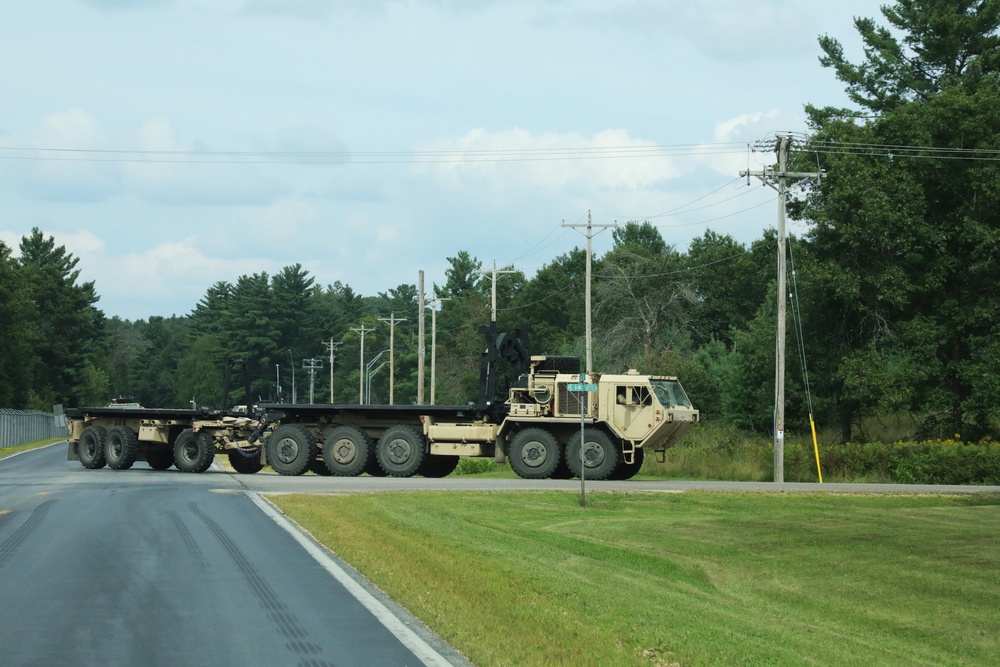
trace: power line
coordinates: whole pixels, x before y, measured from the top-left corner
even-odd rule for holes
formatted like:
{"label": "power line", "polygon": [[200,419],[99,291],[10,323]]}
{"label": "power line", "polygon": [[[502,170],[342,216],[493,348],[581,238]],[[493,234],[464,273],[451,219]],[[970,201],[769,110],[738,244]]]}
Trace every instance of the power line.
{"label": "power line", "polygon": [[334,164],[357,163],[457,163],[651,158],[681,155],[733,154],[742,150],[742,144],[730,142],[672,145],[660,144],[542,148],[438,150],[408,151],[203,151],[11,146],[0,146],[0,159],[10,160],[198,164]]}

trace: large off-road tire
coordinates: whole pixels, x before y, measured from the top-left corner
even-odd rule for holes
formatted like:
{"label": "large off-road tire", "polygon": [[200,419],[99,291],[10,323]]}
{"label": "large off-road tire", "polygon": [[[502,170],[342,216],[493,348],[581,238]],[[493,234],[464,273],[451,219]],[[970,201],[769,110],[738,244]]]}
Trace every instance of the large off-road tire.
{"label": "large off-road tire", "polygon": [[147,450],[145,454],[147,463],[153,470],[165,470],[170,468],[174,462],[172,450],[168,449],[158,449],[154,450]]}
{"label": "large off-road tire", "polygon": [[517,433],[512,439],[509,447],[508,456],[510,466],[518,476],[527,479],[541,479],[550,478],[559,466],[562,455],[562,449],[553,434],[546,430],[539,428],[527,428]]}
{"label": "large off-road tire", "polygon": [[214,460],[215,451],[214,444],[210,435],[202,431],[195,431],[191,429],[185,429],[178,437],[174,445],[174,458],[176,467],[183,472],[201,473],[207,470]]}
{"label": "large off-road tire", "polygon": [[[584,444],[585,478],[596,481],[608,479],[618,466],[620,455],[618,447],[604,431],[593,428],[585,428],[583,436]],[[578,431],[567,441],[566,454],[566,461],[576,478],[581,476],[581,435]]]}
{"label": "large off-road tire", "polygon": [[618,480],[628,480],[635,476],[641,468],[644,460],[645,449],[635,449],[633,463],[629,464],[624,462],[624,457],[621,458],[617,467],[609,479]]}
{"label": "large off-road tire", "polygon": [[131,468],[135,461],[138,453],[138,442],[137,435],[129,428],[125,426],[116,426],[109,431],[106,438],[104,447],[106,462],[109,467],[116,470],[123,470]]}
{"label": "large off-road tire", "polygon": [[423,465],[419,471],[419,474],[428,478],[442,478],[447,476],[457,468],[460,457],[455,455],[428,455],[425,460]]}
{"label": "large off-road tire", "polygon": [[324,461],[318,457],[310,462],[307,468],[308,471],[313,473],[318,476],[328,477],[333,475],[326,466]]}
{"label": "large off-road tire", "polygon": [[[364,473],[366,473],[373,477],[386,477],[387,473],[380,467],[377,455],[374,455],[370,457],[368,464],[364,467]],[[373,444],[373,451],[376,446],[377,445]]]}
{"label": "large off-road tire", "polygon": [[551,479],[572,479],[574,475],[563,456],[558,465],[551,475]]}
{"label": "large off-road tire", "polygon": [[388,475],[395,477],[411,477],[419,471],[427,455],[427,445],[423,436],[410,426],[394,426],[385,430],[379,440],[376,453],[379,465]]}
{"label": "large off-road tire", "polygon": [[88,469],[97,469],[102,468],[106,465],[105,450],[105,443],[107,435],[106,429],[100,426],[87,426],[82,433],[78,445],[78,453],[82,466]]}
{"label": "large off-road tire", "polygon": [[323,463],[332,475],[350,477],[357,476],[364,473],[375,453],[375,449],[371,438],[364,430],[354,426],[344,425],[336,427],[329,432],[323,444]]}
{"label": "large off-road tire", "polygon": [[254,474],[263,469],[264,465],[261,461],[260,449],[259,447],[246,452],[238,449],[232,449],[228,450],[228,459],[231,466],[238,474]]}
{"label": "large off-road tire", "polygon": [[285,424],[278,427],[267,441],[267,462],[279,474],[287,476],[296,476],[304,474],[316,455],[317,447],[314,436],[303,426],[299,424]]}

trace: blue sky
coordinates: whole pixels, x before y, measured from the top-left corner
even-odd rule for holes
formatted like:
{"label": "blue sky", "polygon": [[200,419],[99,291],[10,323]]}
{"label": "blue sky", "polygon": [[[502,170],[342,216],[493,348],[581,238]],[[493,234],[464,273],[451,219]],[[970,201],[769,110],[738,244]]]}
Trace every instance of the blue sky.
{"label": "blue sky", "polygon": [[[747,144],[785,131],[805,132],[803,105],[847,105],[842,84],[818,64],[818,35],[840,38],[851,60],[861,60],[853,16],[880,17],[877,3],[708,0],[536,0],[529,2],[491,0],[34,0],[5,4],[0,22],[0,239],[14,248],[36,226],[78,256],[83,279],[95,281],[104,313],[130,319],[188,313],[214,282],[300,263],[323,285],[340,280],[363,294],[376,294],[426,274],[427,285],[443,282],[448,259],[464,249],[487,264],[512,265],[528,273],[585,242],[581,234],[559,225],[583,221],[591,210],[595,224],[649,219],[678,250],[709,229],[751,243],[777,218],[773,191],[738,178],[740,169],[757,169],[773,156],[747,152]],[[610,233],[595,239],[595,252],[608,250]]]}

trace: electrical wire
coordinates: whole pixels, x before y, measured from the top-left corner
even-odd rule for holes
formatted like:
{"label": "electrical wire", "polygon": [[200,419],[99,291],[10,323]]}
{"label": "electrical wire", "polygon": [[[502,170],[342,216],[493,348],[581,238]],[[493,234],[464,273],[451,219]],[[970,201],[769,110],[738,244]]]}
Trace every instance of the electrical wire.
{"label": "electrical wire", "polygon": [[536,161],[652,158],[686,155],[728,154],[743,151],[741,142],[666,145],[662,144],[541,148],[393,151],[223,151],[155,150],[11,146],[0,146],[0,159],[10,160],[202,164],[393,164],[507,162]]}

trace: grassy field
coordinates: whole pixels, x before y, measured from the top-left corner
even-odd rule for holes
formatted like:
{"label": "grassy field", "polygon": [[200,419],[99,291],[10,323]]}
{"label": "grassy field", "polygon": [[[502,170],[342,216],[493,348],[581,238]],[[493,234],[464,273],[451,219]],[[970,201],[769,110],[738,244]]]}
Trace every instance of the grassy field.
{"label": "grassy field", "polygon": [[479,665],[641,665],[649,667],[708,665],[996,665],[1000,647],[1000,496],[899,496],[707,493],[659,494],[591,493],[585,510],[574,493],[441,493],[325,496],[274,496],[272,501]]}

